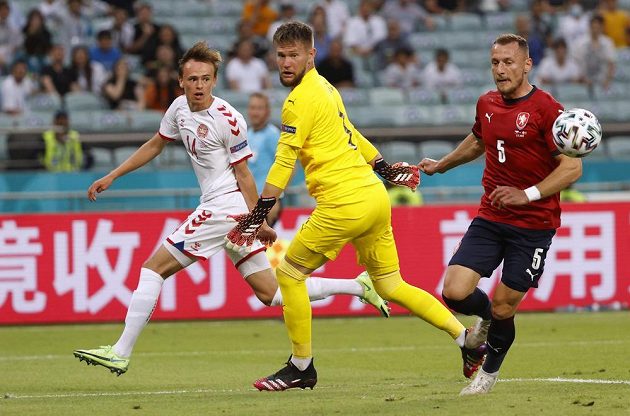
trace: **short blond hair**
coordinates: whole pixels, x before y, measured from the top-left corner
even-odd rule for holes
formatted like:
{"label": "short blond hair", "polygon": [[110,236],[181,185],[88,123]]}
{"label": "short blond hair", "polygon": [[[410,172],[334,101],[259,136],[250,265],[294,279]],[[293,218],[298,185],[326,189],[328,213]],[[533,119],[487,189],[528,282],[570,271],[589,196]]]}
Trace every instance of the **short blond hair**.
{"label": "short blond hair", "polygon": [[525,38],[519,35],[511,33],[506,33],[508,34],[503,34],[497,37],[493,43],[493,44],[503,45],[507,45],[511,43],[517,43],[520,49],[524,52],[526,57],[529,57],[529,49],[527,41]]}
{"label": "short blond hair", "polygon": [[220,52],[210,48],[205,41],[198,41],[189,49],[188,49],[179,62],[179,76],[183,77],[183,67],[187,62],[192,60],[207,63],[213,65],[215,72],[214,76],[217,77],[220,64],[223,62]]}

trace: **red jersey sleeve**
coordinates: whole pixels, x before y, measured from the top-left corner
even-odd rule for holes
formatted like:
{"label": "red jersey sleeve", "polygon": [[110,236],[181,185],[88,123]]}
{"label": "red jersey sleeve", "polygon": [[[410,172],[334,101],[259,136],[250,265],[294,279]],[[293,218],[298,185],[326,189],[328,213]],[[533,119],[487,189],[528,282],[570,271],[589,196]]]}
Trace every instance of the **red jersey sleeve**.
{"label": "red jersey sleeve", "polygon": [[473,135],[479,139],[483,138],[482,137],[482,126],[481,121],[479,116],[480,112],[480,109],[481,97],[480,97],[477,102],[476,109],[475,121],[473,127],[472,126],[472,131]]}

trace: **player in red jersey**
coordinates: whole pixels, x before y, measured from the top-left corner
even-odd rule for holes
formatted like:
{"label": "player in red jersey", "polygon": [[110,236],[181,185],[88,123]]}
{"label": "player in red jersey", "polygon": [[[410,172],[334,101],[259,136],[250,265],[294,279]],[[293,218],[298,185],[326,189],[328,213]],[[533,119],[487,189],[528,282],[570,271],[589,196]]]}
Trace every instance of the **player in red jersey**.
{"label": "player in red jersey", "polygon": [[[484,191],[477,217],[473,220],[448,266],[442,295],[445,302],[451,309],[461,313],[481,317],[466,340],[467,348],[487,341],[487,357],[476,378],[459,394],[463,395],[488,393],[495,384],[500,366],[515,337],[514,315],[519,304],[530,287],[536,287],[544,268],[545,257],[560,221],[559,192],[577,180],[582,174],[581,160],[568,157],[559,153],[552,140],[552,124],[563,108],[551,95],[530,84],[527,76],[533,67],[526,40],[513,34],[504,34],[497,38],[491,48],[492,72],[497,89],[481,96],[477,102],[475,122],[471,132],[455,150],[438,161],[424,158],[419,165],[421,170],[427,174],[442,173],[485,154],[486,164],[482,181]],[[481,277],[489,277],[503,260],[502,280],[496,288],[492,301],[477,285]]]}

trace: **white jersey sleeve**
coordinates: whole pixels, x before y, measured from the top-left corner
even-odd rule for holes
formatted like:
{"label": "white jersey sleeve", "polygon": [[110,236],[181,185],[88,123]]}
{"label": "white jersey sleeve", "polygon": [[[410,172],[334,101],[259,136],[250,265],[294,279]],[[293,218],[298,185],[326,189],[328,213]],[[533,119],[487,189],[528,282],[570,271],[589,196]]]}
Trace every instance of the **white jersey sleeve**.
{"label": "white jersey sleeve", "polygon": [[169,107],[163,117],[161,121],[158,133],[164,139],[170,141],[181,140],[180,130],[179,130],[177,122],[177,115],[178,109],[182,104],[182,100],[186,100],[185,96],[182,95],[174,100]]}
{"label": "white jersey sleeve", "polygon": [[225,103],[218,106],[217,111],[225,118],[221,124],[223,131],[222,137],[225,146],[228,152],[230,165],[234,165],[254,155],[248,143],[247,130],[247,126],[243,116],[232,107]]}

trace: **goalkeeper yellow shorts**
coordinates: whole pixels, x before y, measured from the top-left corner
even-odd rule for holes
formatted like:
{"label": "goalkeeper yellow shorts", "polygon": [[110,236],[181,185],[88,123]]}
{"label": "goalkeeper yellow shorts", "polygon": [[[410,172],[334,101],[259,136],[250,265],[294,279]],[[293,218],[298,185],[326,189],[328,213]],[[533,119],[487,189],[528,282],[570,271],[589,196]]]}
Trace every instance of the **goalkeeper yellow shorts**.
{"label": "goalkeeper yellow shorts", "polygon": [[[286,257],[305,267],[315,269],[321,265],[321,255],[333,261],[345,245],[350,242],[356,249],[359,264],[364,266],[370,275],[376,276],[390,273],[399,270],[399,261],[391,225],[391,208],[388,193],[381,183],[357,190],[355,202],[345,202],[341,205],[327,204],[318,204],[314,211],[298,232],[286,253]],[[320,254],[319,257],[308,251]]]}

